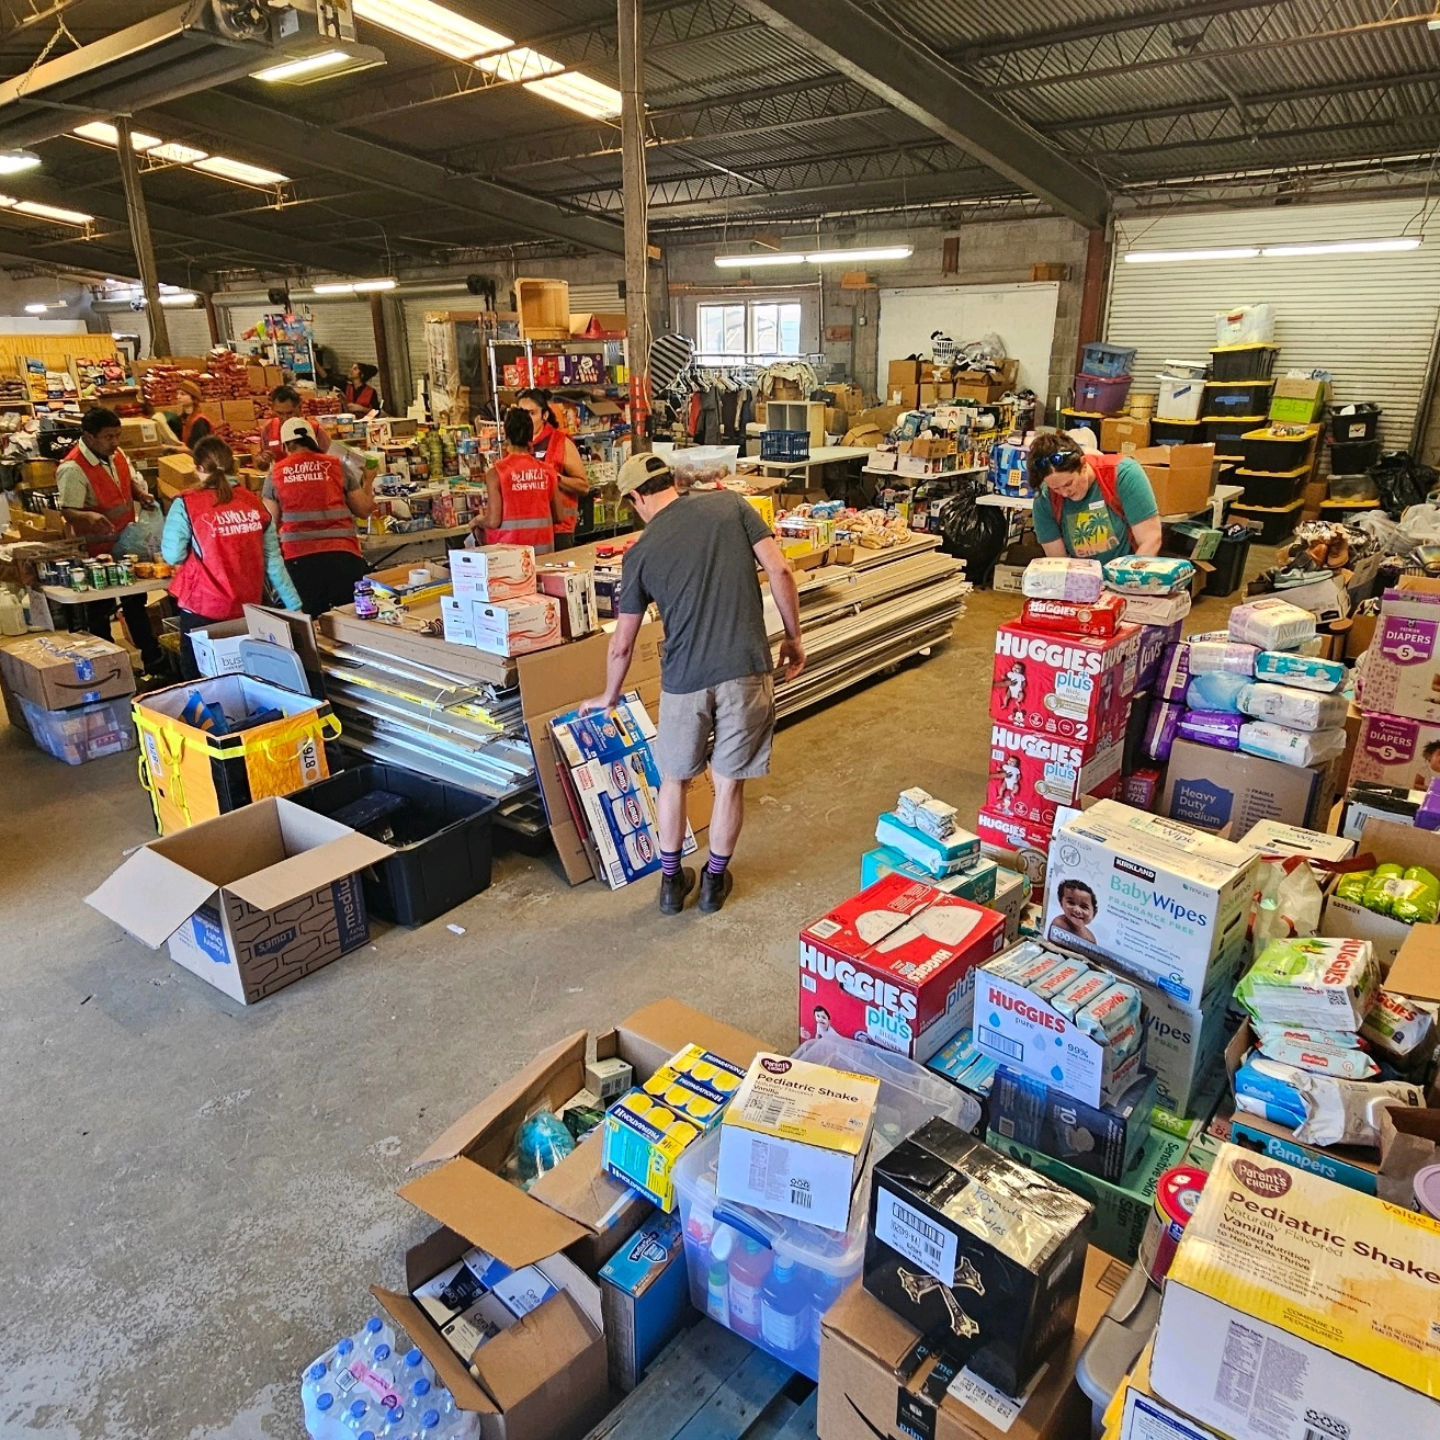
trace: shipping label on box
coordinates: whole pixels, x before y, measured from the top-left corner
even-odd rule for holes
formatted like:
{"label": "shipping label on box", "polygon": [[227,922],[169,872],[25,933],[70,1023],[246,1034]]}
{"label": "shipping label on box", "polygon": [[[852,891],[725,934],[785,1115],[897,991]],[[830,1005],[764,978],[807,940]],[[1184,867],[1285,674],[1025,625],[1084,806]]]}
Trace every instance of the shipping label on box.
{"label": "shipping label on box", "polygon": [[1015,730],[1001,723],[992,724],[990,775],[985,805],[992,811],[1040,825],[1053,826],[1058,807],[1076,805],[1085,794],[1101,797],[1113,794],[1119,785],[1123,745],[1117,740],[1098,750],[1056,737]]}
{"label": "shipping label on box", "polygon": [[548,596],[531,595],[521,598],[491,602],[472,601],[471,611],[476,647],[481,650],[510,657],[533,653],[562,643],[559,602]]}
{"label": "shipping label on box", "polygon": [[1014,623],[1000,626],[997,632],[990,707],[991,718],[1016,728],[1072,740],[1082,744],[1098,742],[1104,735],[1123,729],[1126,707],[1135,687],[1140,636],[1138,627],[1123,624],[1113,637],[1060,636],[1028,630]]}
{"label": "shipping label on box", "polygon": [[472,647],[476,645],[476,633],[472,611],[473,603],[470,599],[452,594],[440,598],[440,604],[444,639],[448,642]]}
{"label": "shipping label on box", "polygon": [[969,976],[975,967],[1004,947],[1004,918],[999,913],[895,873],[887,876],[803,930],[800,939],[800,1032],[803,1040],[833,1034],[893,1050],[923,1063],[968,1020]]}
{"label": "shipping label on box", "polygon": [[454,595],[493,602],[535,595],[537,588],[534,548],[527,546],[497,545],[475,549],[456,549],[448,553]]}
{"label": "shipping label on box", "polygon": [[1429,721],[1381,713],[1365,713],[1362,718],[1350,772],[1350,784],[1366,781],[1425,791],[1440,770],[1440,719]]}

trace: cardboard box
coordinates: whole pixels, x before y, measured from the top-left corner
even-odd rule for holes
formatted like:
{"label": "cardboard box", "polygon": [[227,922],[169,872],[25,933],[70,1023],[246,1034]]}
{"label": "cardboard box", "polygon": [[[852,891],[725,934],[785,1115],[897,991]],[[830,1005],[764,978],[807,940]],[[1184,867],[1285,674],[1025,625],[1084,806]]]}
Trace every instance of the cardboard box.
{"label": "cardboard box", "polygon": [[921,362],[916,359],[890,360],[887,371],[887,388],[915,385],[919,384],[921,379]]}
{"label": "cardboard box", "polygon": [[1048,828],[1013,818],[982,808],[977,815],[976,828],[982,842],[982,852],[1020,868],[1037,891],[1043,889],[1052,834]]}
{"label": "cardboard box", "polygon": [[227,425],[242,432],[249,432],[257,426],[257,415],[255,402],[248,398],[233,398],[221,401],[219,405],[219,418]]}
{"label": "cardboard box", "polygon": [[1289,1440],[1377,1434],[1382,1428],[1405,1437],[1440,1431],[1440,1332],[1435,1325],[1440,1273],[1440,1222],[1396,1210],[1284,1164],[1262,1163],[1234,1146],[1223,1148],[1166,1278],[1150,1377],[1158,1396],[1227,1434],[1264,1434]]}
{"label": "cardboard box", "polygon": [[531,596],[537,593],[537,574],[534,549],[529,546],[496,545],[474,549],[458,549],[449,552],[451,582],[454,595],[491,603]]}
{"label": "cardboard box", "polygon": [[512,657],[531,653],[562,644],[559,602],[550,596],[531,595],[518,598],[492,602],[474,601],[471,608],[476,648],[487,652]]}
{"label": "cardboard box", "polygon": [[755,1057],[721,1121],[716,1180],[717,1198],[843,1233],[849,1229],[852,1194],[871,1138],[879,1092],[879,1079],[763,1052]]}
{"label": "cardboard box", "polygon": [[682,1230],[678,1216],[654,1217],[644,1223],[627,1244],[611,1258],[598,1273],[611,1384],[625,1394],[635,1387],[650,1363],[686,1323],[690,1309]]}
{"label": "cardboard box", "polygon": [[476,632],[473,613],[474,603],[469,599],[451,594],[441,598],[439,602],[444,638],[447,643],[474,647],[476,643]]}
{"label": "cardboard box", "polygon": [[1338,836],[1273,820],[1261,820],[1240,836],[1237,843],[1262,855],[1277,857],[1299,855],[1327,864],[1338,864],[1356,853],[1355,841]]}
{"label": "cardboard box", "polygon": [[142,846],[85,900],[152,950],[168,942],[170,958],[242,1004],[253,1004],[370,941],[360,871],[391,856],[390,848],[329,818],[272,797]]}
{"label": "cardboard box", "polygon": [[16,638],[0,650],[0,670],[8,692],[50,712],[134,694],[135,680],[127,653],[120,646],[90,635],[60,631]]}
{"label": "cardboard box", "polygon": [[1208,506],[1218,473],[1213,444],[1160,446],[1138,449],[1133,456],[1142,466],[1151,483],[1161,515],[1191,515]]}
{"label": "cardboard box", "polygon": [[1356,669],[1362,708],[1440,725],[1440,581],[1404,575],[1398,588],[1385,591],[1374,637]]}
{"label": "cardboard box", "polygon": [[953,1379],[948,1368],[920,1349],[920,1334],[861,1286],[852,1286],[823,1315],[818,1431],[827,1440],[1067,1440],[1089,1434],[1090,1403],[1074,1379],[1079,1356],[1105,1312],[1123,1276],[1115,1262],[1093,1247],[1086,1255],[1073,1332],[1059,1345],[1033,1388],[1016,1402],[966,1369]]}
{"label": "cardboard box", "polygon": [[965,1023],[970,972],[1003,947],[1005,924],[1001,914],[898,873],[889,875],[805,928],[800,935],[799,1027],[802,1040],[832,1033],[891,1050],[923,1063]]}
{"label": "cardboard box", "polygon": [[1146,1063],[1156,1073],[1160,1104],[1180,1117],[1198,1113],[1197,1106],[1206,1095],[1212,1078],[1219,1072],[1226,1041],[1226,1013],[1230,994],[1251,954],[1242,934],[1229,952],[1229,957],[1213,976],[1208,993],[1195,1005],[1186,1004],[1156,985],[1135,978],[1144,1005],[1147,1030]]}
{"label": "cardboard box", "polygon": [[[1230,841],[1103,799],[1056,830],[1047,877],[1046,934],[1052,943],[1107,962],[1168,992],[1189,1005],[1210,991],[1213,976],[1226,965],[1245,929],[1258,857]],[[1062,915],[1060,887],[1080,883],[1089,889],[1094,909],[1084,934],[1055,923]]]}
{"label": "cardboard box", "polygon": [[1102,420],[1100,442],[1102,451],[1110,454],[1133,455],[1138,451],[1150,448],[1151,422],[1147,419],[1135,419],[1125,416],[1106,418]]}
{"label": "cardboard box", "polygon": [[1100,746],[1084,745],[1057,737],[1018,730],[998,722],[992,724],[989,780],[985,803],[986,809],[1052,829],[1059,807],[1077,805],[1082,795],[1107,796],[1115,793],[1120,786],[1123,745],[1118,738]]}
{"label": "cardboard box", "polygon": [[1051,1351],[1062,1344],[1076,1323],[1091,1217],[1090,1204],[941,1119],[930,1120],[874,1166],[863,1287],[921,1333],[940,1354],[1011,1396],[1022,1395]]}
{"label": "cardboard box", "polygon": [[1092,746],[1123,730],[1136,681],[1140,628],[1123,623],[1112,637],[1058,636],[1011,622],[997,628],[990,706],[992,719],[1020,729]]}
{"label": "cardboard box", "polygon": [[890,403],[903,411],[933,407],[938,401],[938,392],[935,383],[926,383],[890,387],[889,394]]}
{"label": "cardboard box", "polygon": [[158,427],[154,420],[142,417],[121,417],[121,448],[128,452],[158,445],[159,441]]}
{"label": "cardboard box", "polygon": [[1242,836],[1262,821],[1273,820],[1296,828],[1323,826],[1338,793],[1338,770],[1333,760],[1303,768],[1177,738],[1173,745],[1166,773],[1162,812],[1172,819],[1200,829]]}
{"label": "cardboard box", "polygon": [[1386,978],[1385,988],[1387,992],[1422,1002],[1427,1005],[1440,1002],[1440,925],[1417,924],[1411,928]]}
{"label": "cardboard box", "polygon": [[580,639],[599,629],[599,623],[593,572],[581,569],[545,569],[538,572],[537,581],[540,593],[552,597],[558,602],[562,634],[566,640]]}
{"label": "cardboard box", "polygon": [[[1328,937],[1363,939],[1370,942],[1383,972],[1389,972],[1393,962],[1412,934],[1428,930],[1426,926],[1413,926],[1392,916],[1382,914],[1332,893],[1328,896],[1318,933]],[[1359,838],[1358,853],[1374,856],[1377,863],[1396,863],[1406,867],[1418,865],[1437,873],[1436,867],[1440,865],[1440,834],[1389,821],[1372,819],[1366,822]]]}
{"label": "cardboard box", "polygon": [[161,497],[172,501],[193,488],[198,482],[194,458],[188,453],[163,455],[157,462],[157,486]]}

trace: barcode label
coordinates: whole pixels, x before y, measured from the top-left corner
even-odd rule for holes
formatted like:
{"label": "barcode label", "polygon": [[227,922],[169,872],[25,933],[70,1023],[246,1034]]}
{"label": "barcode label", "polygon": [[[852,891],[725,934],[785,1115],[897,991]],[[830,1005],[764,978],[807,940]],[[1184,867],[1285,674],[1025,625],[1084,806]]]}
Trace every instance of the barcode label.
{"label": "barcode label", "polygon": [[876,1237],[949,1287],[954,1285],[957,1265],[957,1241],[954,1235],[915,1210],[883,1186],[878,1189],[875,1228]]}
{"label": "barcode label", "polygon": [[1000,1117],[998,1121],[998,1131],[1003,1137],[1013,1139],[1015,1134],[1015,1125],[1013,1119],[1009,1117]]}
{"label": "barcode label", "polygon": [[791,1203],[798,1208],[810,1209],[812,1205],[812,1197],[808,1190],[800,1186],[791,1185]]}
{"label": "barcode label", "polygon": [[1023,1044],[988,1027],[981,1026],[976,1030],[977,1040],[983,1040],[983,1049],[1000,1054],[1017,1061],[1023,1058],[1024,1049]]}

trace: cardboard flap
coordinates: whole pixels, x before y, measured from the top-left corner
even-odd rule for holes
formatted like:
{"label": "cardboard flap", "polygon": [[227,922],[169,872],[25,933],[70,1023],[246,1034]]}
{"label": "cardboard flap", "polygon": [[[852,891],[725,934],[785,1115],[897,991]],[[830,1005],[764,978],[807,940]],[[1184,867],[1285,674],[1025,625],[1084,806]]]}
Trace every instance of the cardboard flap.
{"label": "cardboard flap", "polygon": [[536,1076],[563,1062],[573,1052],[578,1052],[578,1060],[583,1065],[588,1032],[581,1030],[572,1034],[538,1055],[518,1073],[497,1087],[486,1097],[454,1122],[412,1163],[410,1168],[456,1158],[504,1112],[530,1089]]}
{"label": "cardboard flap", "polygon": [[217,890],[212,882],[145,846],[136,852],[86,898],[86,903],[115,922],[147,947],[158,950]]}
{"label": "cardboard flap", "polygon": [[745,1068],[766,1045],[758,1038],[672,998],[665,998],[635,1012],[616,1026],[621,1055],[635,1067],[639,1077],[648,1078],[661,1063],[691,1043]]}
{"label": "cardboard flap", "polygon": [[226,887],[229,892],[259,910],[267,911],[306,895],[324,885],[390,858],[393,850],[367,836],[353,832],[320,846],[289,857],[256,873],[233,881]]}
{"label": "cardboard flap", "polygon": [[538,1178],[529,1191],[531,1196],[590,1231],[603,1231],[633,1213],[631,1206],[650,1206],[631,1187],[612,1177],[603,1167],[603,1129],[603,1125],[586,1136],[570,1158]]}
{"label": "cardboard flap", "polygon": [[586,1229],[466,1158],[457,1158],[426,1173],[399,1189],[399,1196],[514,1269],[553,1255],[587,1236]]}
{"label": "cardboard flap", "polygon": [[496,1405],[471,1375],[464,1363],[445,1340],[435,1331],[433,1323],[423,1310],[410,1296],[372,1285],[371,1292],[381,1306],[422,1351],[462,1410],[491,1415],[498,1414]]}
{"label": "cardboard flap", "polygon": [[[1385,990],[1427,1003],[1440,1001],[1440,925],[1416,924],[1405,938],[1385,980]],[[1377,831],[1399,830],[1408,835],[1424,834],[1405,827],[1388,825],[1384,822],[1368,821],[1362,834],[1364,840],[1375,840]]]}
{"label": "cardboard flap", "polygon": [[574,1298],[563,1290],[488,1342],[475,1356],[475,1367],[503,1413],[513,1412],[542,1384],[551,1384],[594,1344],[597,1337]]}

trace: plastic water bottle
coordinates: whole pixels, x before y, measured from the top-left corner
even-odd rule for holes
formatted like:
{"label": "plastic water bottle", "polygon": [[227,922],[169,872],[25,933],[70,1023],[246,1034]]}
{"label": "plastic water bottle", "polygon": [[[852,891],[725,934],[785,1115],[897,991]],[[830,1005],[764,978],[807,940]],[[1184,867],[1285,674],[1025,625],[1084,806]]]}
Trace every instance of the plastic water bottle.
{"label": "plastic water bottle", "polygon": [[355,1338],[364,1358],[373,1359],[378,1348],[383,1345],[386,1349],[387,1356],[392,1352],[396,1339],[393,1329],[378,1316],[372,1316]]}
{"label": "plastic water bottle", "polygon": [[317,1360],[303,1373],[301,1392],[305,1426],[310,1437],[321,1437],[331,1421],[327,1414],[323,1420],[320,1414],[321,1408],[319,1402],[322,1396],[329,1402],[322,1408],[328,1413],[333,1408],[338,1393],[333,1384],[329,1366],[322,1360]]}
{"label": "plastic water bottle", "polygon": [[409,1423],[404,1406],[399,1405],[383,1410],[384,1422],[376,1427],[376,1440],[409,1440],[413,1433],[413,1426]]}
{"label": "plastic water bottle", "polygon": [[418,1347],[413,1347],[403,1358],[397,1371],[397,1384],[402,1393],[410,1393],[415,1385],[422,1378],[433,1384],[435,1380],[435,1372]]}
{"label": "plastic water bottle", "polygon": [[351,1403],[344,1415],[342,1434],[348,1436],[358,1436],[366,1432],[373,1432],[374,1426],[372,1415],[372,1408],[366,1401],[358,1399]]}
{"label": "plastic water bottle", "polygon": [[418,1434],[421,1440],[442,1440],[442,1417],[436,1409],[429,1409],[421,1418]]}
{"label": "plastic water bottle", "polygon": [[315,1399],[313,1416],[307,1412],[306,1421],[307,1433],[315,1440],[332,1440],[340,1434],[337,1416],[339,1408],[334,1394],[323,1390]]}

